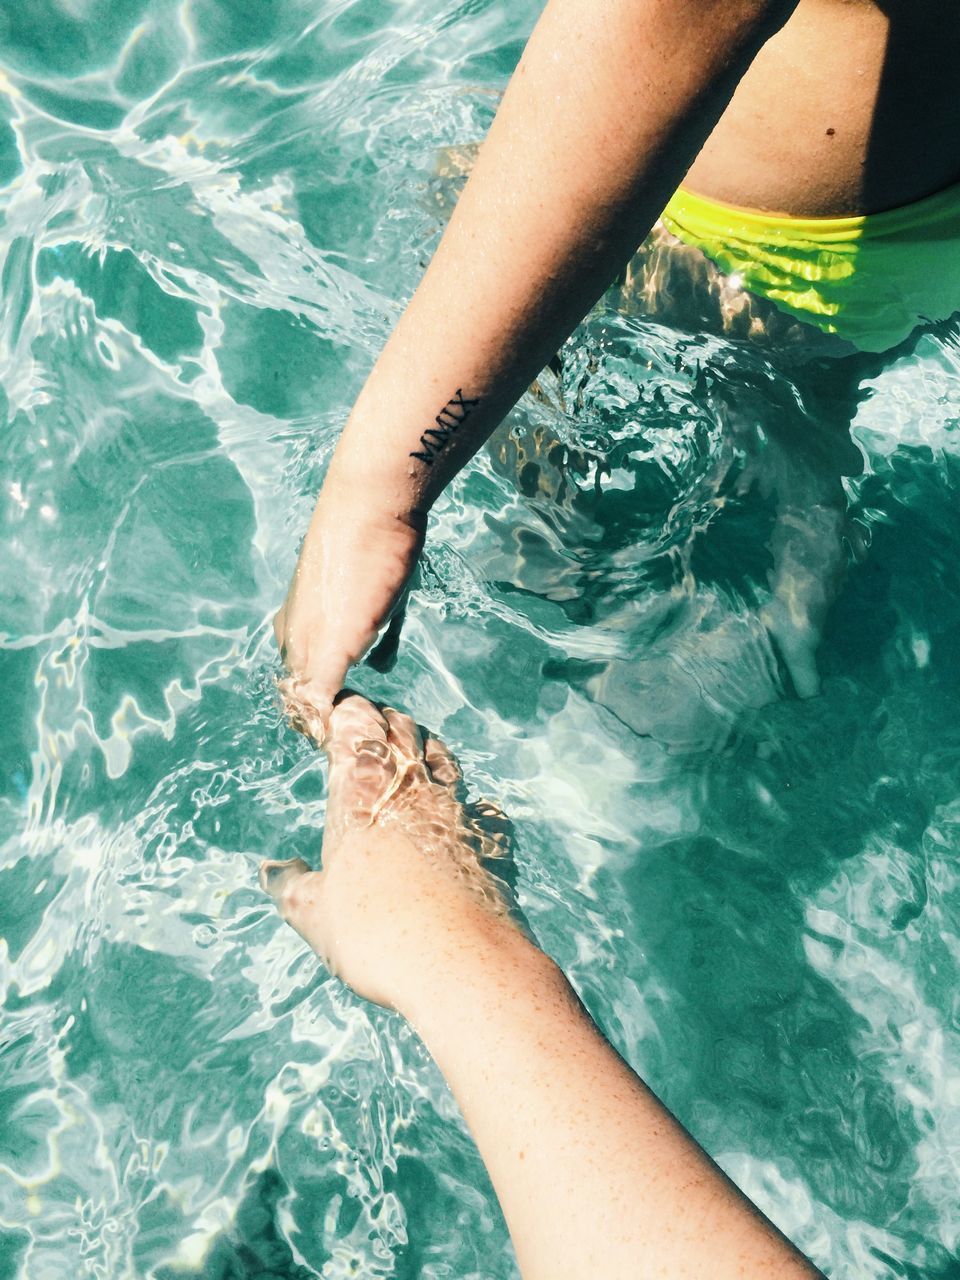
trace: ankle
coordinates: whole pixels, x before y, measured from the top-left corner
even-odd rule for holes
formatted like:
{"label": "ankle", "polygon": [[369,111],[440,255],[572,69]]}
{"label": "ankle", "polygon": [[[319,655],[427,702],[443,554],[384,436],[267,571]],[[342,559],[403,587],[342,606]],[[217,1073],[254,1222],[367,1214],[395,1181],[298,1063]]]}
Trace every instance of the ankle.
{"label": "ankle", "polygon": [[463,913],[456,927],[427,949],[415,971],[408,975],[395,1006],[426,1040],[434,1025],[452,1023],[471,1010],[505,999],[510,993],[554,982],[559,975],[556,964],[531,941],[508,916],[497,917],[479,906]]}

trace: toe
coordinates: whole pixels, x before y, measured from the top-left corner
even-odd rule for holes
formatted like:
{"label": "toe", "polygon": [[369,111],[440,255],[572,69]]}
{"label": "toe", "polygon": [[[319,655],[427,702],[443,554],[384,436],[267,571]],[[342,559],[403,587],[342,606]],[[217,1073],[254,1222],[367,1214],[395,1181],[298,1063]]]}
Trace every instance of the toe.
{"label": "toe", "polygon": [[285,860],[265,860],[259,866],[259,881],[261,888],[273,898],[279,901],[290,883],[311,869],[301,857]]}
{"label": "toe", "polygon": [[410,716],[390,708],[384,708],[384,715],[387,721],[390,743],[402,758],[409,760],[423,760],[423,743],[418,726]]}
{"label": "toe", "polygon": [[338,764],[345,758],[368,756],[384,761],[389,754],[387,721],[376,706],[358,694],[349,691],[338,696],[330,716],[328,728],[328,738],[325,745],[333,763]]}
{"label": "toe", "polygon": [[348,745],[352,748],[358,740],[367,738],[386,741],[387,723],[383,715],[375,705],[359,694],[346,689],[336,697],[330,719],[330,746]]}
{"label": "toe", "polygon": [[504,858],[509,855],[512,828],[508,818],[497,804],[489,800],[481,798],[469,806],[469,813],[475,830],[479,839],[479,857],[486,859]]}
{"label": "toe", "polygon": [[387,720],[373,704],[355,693],[347,693],[339,696],[330,718],[328,738],[325,744],[331,763],[330,785],[331,802],[344,812],[374,812],[378,799],[391,788],[396,771],[396,760],[388,738],[389,732]]}
{"label": "toe", "polygon": [[424,757],[432,778],[438,784],[451,788],[455,788],[461,780],[462,775],[455,758],[443,742],[431,736],[427,736],[424,745]]}

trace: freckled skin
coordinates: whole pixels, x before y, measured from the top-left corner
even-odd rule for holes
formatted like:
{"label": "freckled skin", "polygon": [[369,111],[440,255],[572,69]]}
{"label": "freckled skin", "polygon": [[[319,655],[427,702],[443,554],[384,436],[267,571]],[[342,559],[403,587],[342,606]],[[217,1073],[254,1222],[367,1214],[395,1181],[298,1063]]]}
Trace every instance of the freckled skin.
{"label": "freckled skin", "polygon": [[275,899],[282,915],[357,993],[402,1012],[422,1036],[461,1106],[500,1199],[525,1280],[656,1280],[806,1280],[820,1274],[747,1202],[600,1035],[559,969],[517,928],[480,856],[498,852],[458,800],[459,769],[442,742],[423,736],[409,717],[350,695],[339,700],[329,720],[330,791],[320,873],[301,860],[263,863],[260,883]]}
{"label": "freckled skin", "polygon": [[483,928],[515,931],[494,878],[484,869],[480,859],[499,856],[503,850],[495,811],[482,826],[457,798],[460,771],[444,744],[429,736],[424,740],[412,718],[387,707],[381,711],[355,694],[340,700],[331,718],[326,748],[330,759],[330,792],[322,853],[323,871],[313,872],[304,861],[262,864],[261,885],[277,899],[283,917],[322,955],[330,968],[364,997],[397,1008],[429,957],[431,937],[460,928],[467,918]]}
{"label": "freckled skin", "polygon": [[[401,1010],[421,1032],[460,1101],[503,1205],[526,1280],[783,1278],[817,1274],[750,1207],[599,1036],[562,975],[512,924],[476,857],[475,836],[449,785],[438,744],[419,746],[409,723],[348,699],[329,713],[348,666],[361,656],[402,595],[422,546],[427,513],[443,487],[489,435],[636,250],[681,179],[706,197],[805,217],[895,208],[960,178],[960,97],[955,90],[960,24],[955,0],[800,0],[549,0],[431,265],[365,385],[338,444],[276,631],[291,676],[284,690],[300,726],[322,740],[330,718],[331,800],[320,874],[301,862],[265,865],[263,878],[287,919],[357,992]],[[477,408],[441,453],[410,462],[439,410],[459,389]],[[796,641],[794,667],[807,661],[799,637],[821,604],[819,591],[792,589],[775,624]],[[786,547],[792,582],[809,567],[795,547]]]}

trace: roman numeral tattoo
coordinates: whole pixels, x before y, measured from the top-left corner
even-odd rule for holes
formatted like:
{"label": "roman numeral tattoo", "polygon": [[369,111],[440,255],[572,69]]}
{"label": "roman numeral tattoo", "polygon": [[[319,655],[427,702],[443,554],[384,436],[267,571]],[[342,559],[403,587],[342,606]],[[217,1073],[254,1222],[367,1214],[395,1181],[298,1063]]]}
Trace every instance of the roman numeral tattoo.
{"label": "roman numeral tattoo", "polygon": [[435,417],[434,421],[436,425],[424,431],[420,437],[421,450],[410,452],[410,456],[423,462],[428,466],[432,466],[434,460],[443,450],[480,402],[479,398],[471,399],[463,396],[462,389],[458,388],[454,395]]}

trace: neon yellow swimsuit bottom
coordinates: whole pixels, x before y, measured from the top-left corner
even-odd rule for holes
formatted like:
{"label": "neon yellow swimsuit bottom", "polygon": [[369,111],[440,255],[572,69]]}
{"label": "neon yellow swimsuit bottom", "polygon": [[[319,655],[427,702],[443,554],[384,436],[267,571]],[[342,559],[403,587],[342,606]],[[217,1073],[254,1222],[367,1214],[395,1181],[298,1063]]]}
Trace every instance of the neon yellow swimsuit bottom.
{"label": "neon yellow swimsuit bottom", "polygon": [[919,322],[943,320],[960,308],[960,184],[899,209],[866,215],[834,218],[792,218],[721,204],[679,188],[664,210],[663,223],[679,239],[702,250],[725,274],[737,276],[746,290],[770,300],[781,310],[824,331],[845,338],[864,351],[883,352],[906,338]]}

